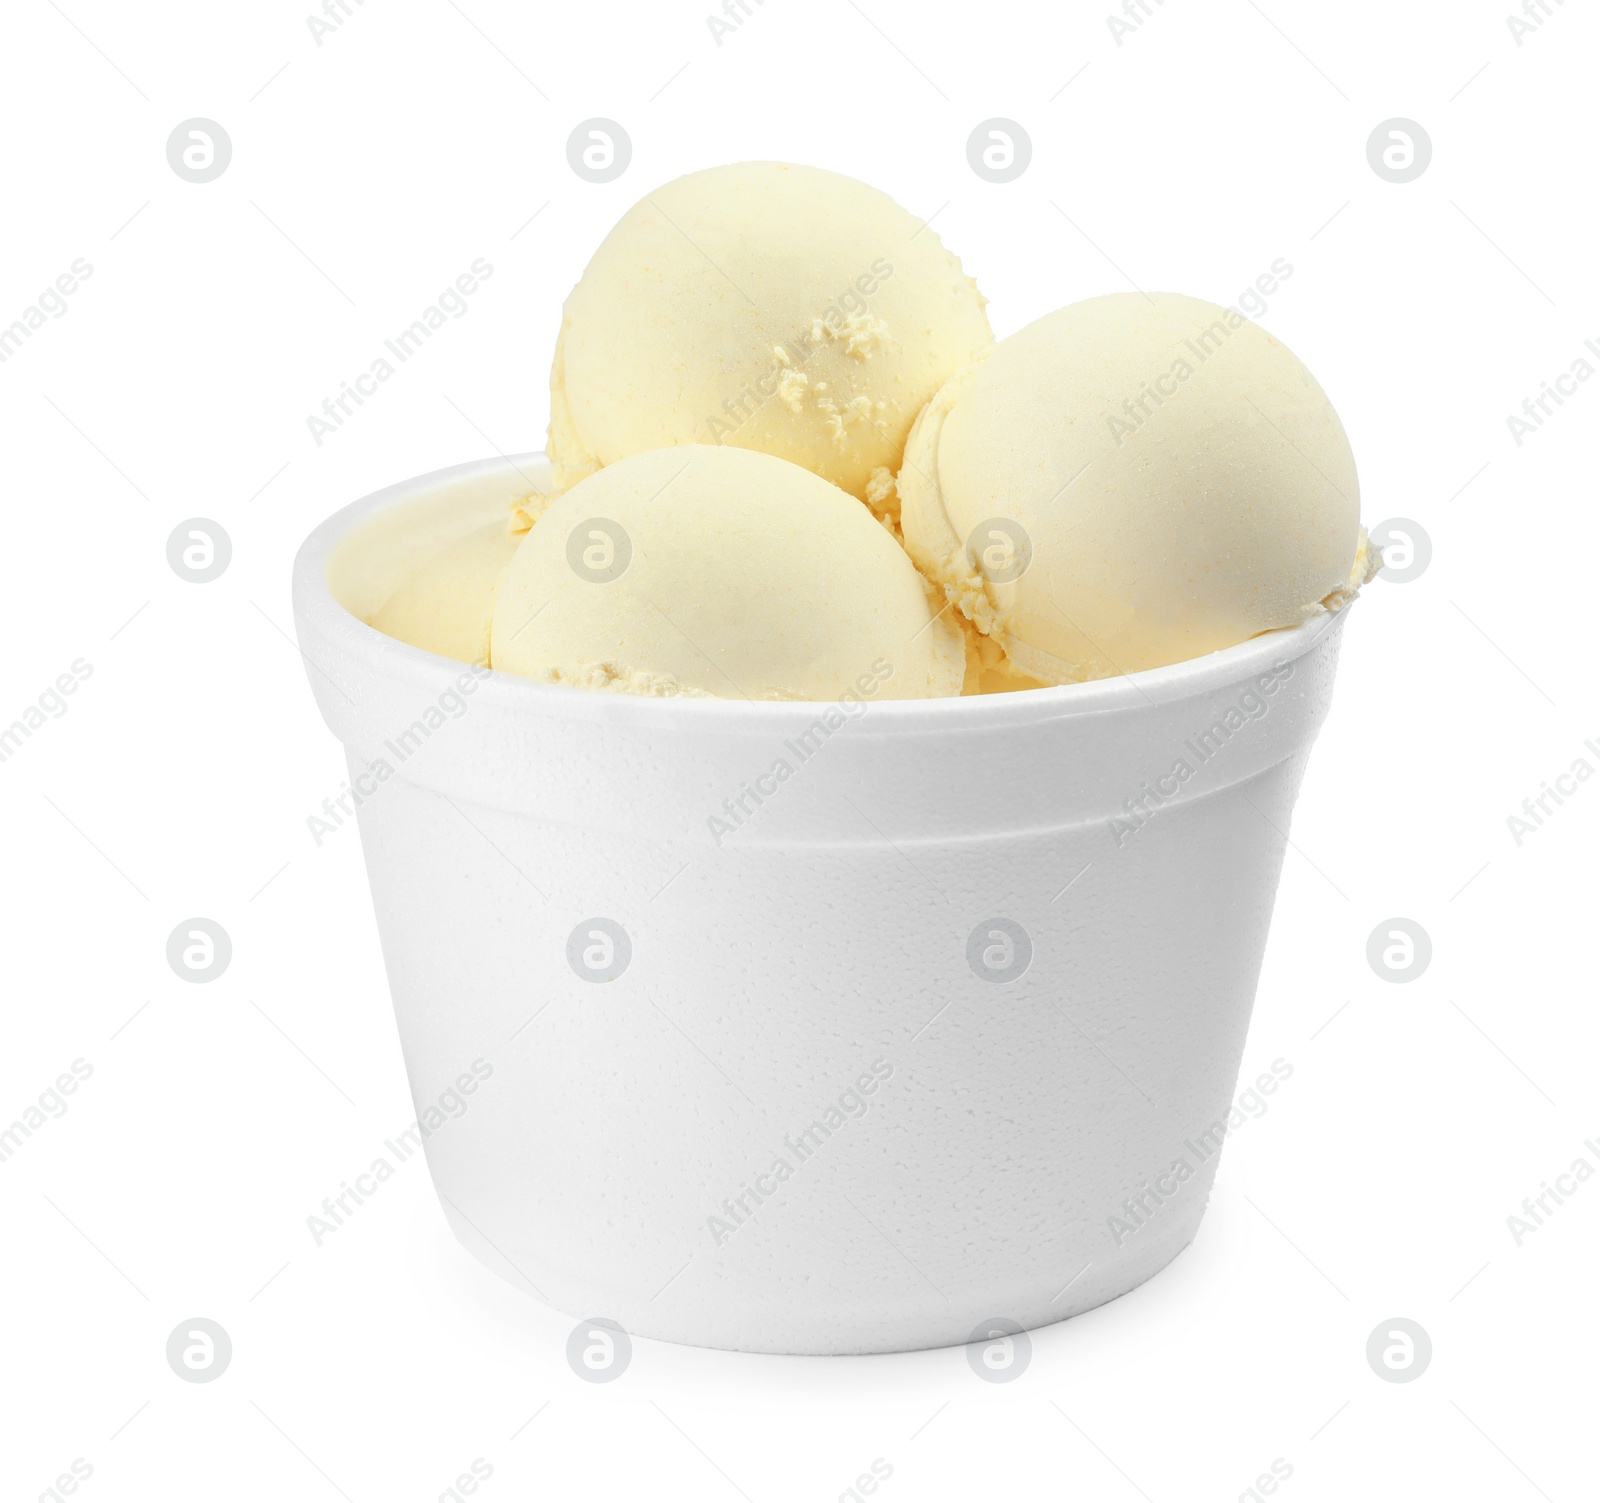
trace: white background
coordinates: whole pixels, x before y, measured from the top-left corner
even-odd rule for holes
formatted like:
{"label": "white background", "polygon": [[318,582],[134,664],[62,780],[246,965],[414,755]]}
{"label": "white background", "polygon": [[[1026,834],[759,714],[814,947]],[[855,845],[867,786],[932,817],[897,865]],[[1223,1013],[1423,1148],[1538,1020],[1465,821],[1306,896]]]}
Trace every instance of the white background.
{"label": "white background", "polygon": [[[1595,381],[1518,447],[1505,418],[1600,339],[1594,292],[1594,11],[1567,3],[1517,46],[1502,1],[1171,0],[1117,45],[1099,4],[940,6],[905,0],[766,0],[719,48],[705,24],[707,2],[532,8],[501,0],[370,0],[317,46],[299,5],[13,0],[4,9],[2,325],[81,256],[94,272],[0,369],[6,523],[0,723],[10,723],[80,657],[94,672],[0,768],[7,949],[0,1127],[81,1058],[94,1073],[0,1168],[0,1485],[32,1500],[81,1457],[83,1498],[434,1500],[479,1457],[494,1469],[479,1495],[834,1500],[878,1457],[894,1468],[880,1498],[1237,1499],[1281,1457],[1284,1498],[1594,1499],[1597,1180],[1516,1243],[1506,1219],[1597,1140],[1594,845],[1600,781],[1586,783],[1519,847],[1506,819],[1600,740],[1593,643]],[[305,1219],[412,1116],[354,828],[315,846],[305,822],[345,776],[289,638],[288,565],[300,538],[332,509],[394,480],[499,450],[540,448],[558,306],[608,225],[650,186],[698,167],[754,156],[812,162],[872,181],[934,225],[984,287],[1001,336],[1062,303],[1135,284],[1231,301],[1278,257],[1294,267],[1261,319],[1319,374],[1356,446],[1367,521],[1411,517],[1432,537],[1433,563],[1411,584],[1375,583],[1351,614],[1337,699],[1299,803],[1244,1069],[1286,1058],[1294,1075],[1229,1146],[1200,1238],[1166,1272],[1121,1301],[1035,1334],[1030,1370],[1006,1386],[978,1382],[960,1349],[855,1360],[744,1357],[640,1341],[626,1376],[605,1387],[578,1382],[563,1358],[572,1320],[534,1304],[456,1247],[416,1160],[320,1248]],[[305,421],[478,256],[494,267],[469,308],[320,448]],[[202,1315],[231,1333],[232,1366],[213,1384],[179,1383],[163,1357],[168,1331]],[[233,964],[208,986],[179,981],[164,959],[168,932],[201,914],[232,934]],[[619,181],[595,187],[567,167],[567,134],[592,115],[622,122],[635,154]],[[993,115],[1020,121],[1034,143],[1028,172],[996,187],[967,167],[967,135]],[[196,515],[222,523],[235,555],[215,584],[180,581],[164,556],[173,526]],[[1420,980],[1390,985],[1367,966],[1367,935],[1393,915],[1425,926],[1435,955]],[[1429,1331],[1433,1363],[1414,1383],[1380,1382],[1364,1357],[1369,1332],[1400,1315]],[[191,185],[167,166],[168,133],[194,115],[222,123],[235,153],[220,179]],[[1395,115],[1421,122],[1435,147],[1425,175],[1395,186],[1368,167],[1367,136]]]}

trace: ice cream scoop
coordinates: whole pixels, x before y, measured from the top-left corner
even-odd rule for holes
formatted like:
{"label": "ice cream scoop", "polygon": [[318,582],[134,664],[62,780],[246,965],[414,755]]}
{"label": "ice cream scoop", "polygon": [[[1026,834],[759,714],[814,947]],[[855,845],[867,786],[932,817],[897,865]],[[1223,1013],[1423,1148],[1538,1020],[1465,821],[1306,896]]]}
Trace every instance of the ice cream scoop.
{"label": "ice cream scoop", "polygon": [[1369,569],[1354,460],[1338,416],[1316,380],[1281,341],[1235,311],[1179,294],[1133,292],[1078,302],[1039,319],[963,369],[932,400],[914,427],[897,480],[906,547],[917,564],[1020,672],[1051,684],[1100,678],[1173,663],[1242,642],[1260,632],[1299,624],[1347,599]]}
{"label": "ice cream scoop", "polygon": [[752,161],[705,170],[663,185],[630,209],[601,244],[566,303],[552,370],[548,451],[563,489],[599,468],[645,450],[700,442],[758,450],[797,463],[883,510],[892,508],[891,476],[918,411],[954,372],[993,341],[980,293],[933,231],[876,188],[820,168]]}
{"label": "ice cream scoop", "polygon": [[906,698],[960,693],[965,667],[963,636],[898,544],[859,502],[811,472],[772,456],[736,448],[688,445],[630,456],[581,481],[549,507],[526,535],[500,581],[492,618],[492,667],[556,683],[647,694],[819,700]]}
{"label": "ice cream scoop", "polygon": [[417,647],[468,663],[487,663],[490,641],[489,630],[495,587],[522,539],[502,522],[475,530],[445,547],[402,582],[368,620],[374,628]]}

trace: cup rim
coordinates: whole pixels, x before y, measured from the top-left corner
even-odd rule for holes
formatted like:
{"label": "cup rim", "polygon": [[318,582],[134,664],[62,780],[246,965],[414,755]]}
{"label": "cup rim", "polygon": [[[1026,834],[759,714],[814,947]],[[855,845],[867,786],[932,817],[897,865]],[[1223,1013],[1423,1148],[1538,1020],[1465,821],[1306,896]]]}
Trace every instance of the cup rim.
{"label": "cup rim", "polygon": [[[469,671],[479,675],[478,695],[489,689],[511,711],[538,718],[582,719],[638,731],[678,729],[769,734],[804,728],[838,701],[746,701],[724,698],[651,697],[544,683],[500,670],[476,668],[394,639],[359,619],[334,596],[325,573],[331,551],[356,528],[389,509],[418,499],[434,488],[495,474],[520,475],[547,459],[541,451],[513,455],[498,455],[443,468],[386,486],[338,509],[307,534],[294,559],[292,580],[297,622],[382,677],[411,681],[425,690],[450,683]],[[1173,664],[1097,680],[1005,693],[866,701],[870,715],[851,710],[880,732],[988,730],[1074,716],[1123,712],[1207,696],[1306,655],[1349,609],[1348,603],[1301,625],[1264,632],[1237,645]]]}

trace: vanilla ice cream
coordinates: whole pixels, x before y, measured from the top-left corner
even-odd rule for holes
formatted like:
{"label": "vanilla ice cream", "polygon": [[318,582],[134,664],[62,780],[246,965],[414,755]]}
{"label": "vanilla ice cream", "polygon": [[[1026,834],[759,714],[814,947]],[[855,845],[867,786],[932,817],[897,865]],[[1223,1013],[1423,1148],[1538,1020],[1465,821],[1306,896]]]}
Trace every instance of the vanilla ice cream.
{"label": "vanilla ice cream", "polygon": [[406,578],[367,620],[375,628],[411,645],[468,663],[481,664],[488,662],[490,617],[496,584],[522,539],[503,522],[478,529],[449,544]]}
{"label": "vanilla ice cream", "polygon": [[1233,645],[1270,629],[1295,626],[1349,598],[1371,567],[1359,518],[1356,467],[1340,420],[1318,383],[1283,343],[1235,311],[1177,294],[1133,292],[1078,302],[1041,318],[963,369],[937,394],[915,425],[898,478],[905,543],[917,565],[1024,676],[1056,685],[1170,664]]}
{"label": "vanilla ice cream", "polygon": [[645,694],[815,700],[904,698],[959,694],[966,667],[962,633],[894,538],[852,497],[807,470],[768,455],[730,447],[686,445],[620,459],[575,486],[552,504],[525,535],[500,581],[492,615],[491,666],[549,682]]}
{"label": "vanilla ice cream", "polygon": [[880,191],[853,179],[812,167],[753,161],[701,171],[659,187],[628,211],[601,244],[566,303],[552,370],[548,450],[562,489],[604,466],[645,450],[697,442],[758,450],[803,466],[889,515],[893,509],[892,475],[918,411],[954,372],[993,341],[981,294],[933,230]]}

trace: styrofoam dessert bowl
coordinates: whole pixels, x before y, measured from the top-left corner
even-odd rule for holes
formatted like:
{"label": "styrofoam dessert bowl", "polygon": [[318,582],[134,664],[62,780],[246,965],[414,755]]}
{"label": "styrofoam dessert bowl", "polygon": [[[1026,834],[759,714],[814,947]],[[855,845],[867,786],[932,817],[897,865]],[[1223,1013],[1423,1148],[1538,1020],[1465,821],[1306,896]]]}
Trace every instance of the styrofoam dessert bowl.
{"label": "styrofoam dessert bowl", "polygon": [[1343,613],[1196,660],[1115,680],[981,697],[816,704],[644,698],[552,686],[447,660],[381,635],[361,621],[432,550],[499,515],[545,473],[540,455],[468,464],[391,487],[341,510],[310,535],[294,564],[296,626],[318,706],[345,748],[404,1055],[435,1184],[456,1237],[489,1266],[558,1309],[649,1337],[745,1351],[866,1353],[962,1343],[992,1329],[1036,1327],[1100,1305],[1153,1276],[1194,1237],[1214,1175],[1246,1034],[1294,799],[1331,696]]}

